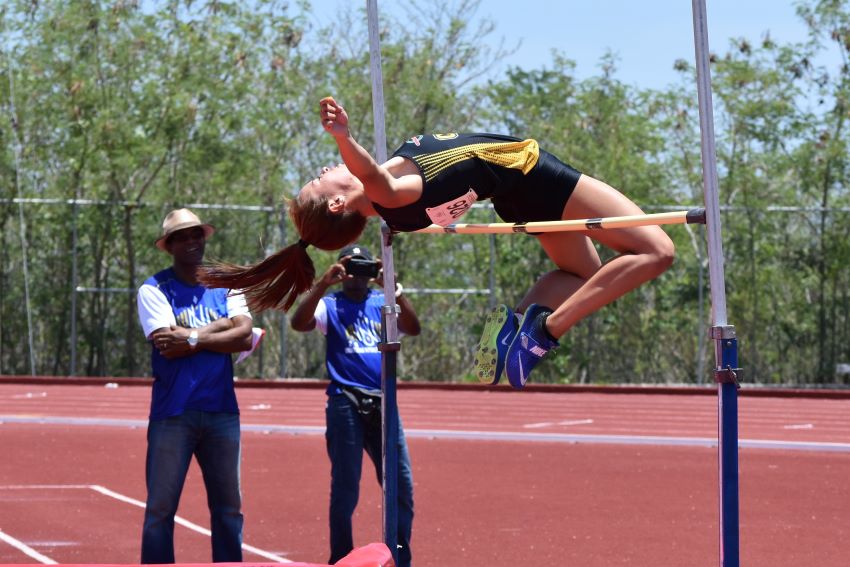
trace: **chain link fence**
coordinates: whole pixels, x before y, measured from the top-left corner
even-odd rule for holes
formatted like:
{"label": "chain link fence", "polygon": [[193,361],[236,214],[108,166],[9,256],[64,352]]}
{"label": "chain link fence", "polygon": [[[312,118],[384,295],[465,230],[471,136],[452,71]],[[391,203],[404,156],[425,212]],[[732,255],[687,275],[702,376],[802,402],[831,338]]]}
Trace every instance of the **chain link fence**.
{"label": "chain link fence", "polygon": [[[0,202],[0,234],[2,238],[0,296],[0,374],[107,376],[148,376],[149,350],[137,321],[136,288],[148,277],[170,265],[170,257],[153,246],[170,205],[74,200],[12,199]],[[822,230],[825,223],[840,231],[849,210],[772,207],[757,212],[723,209],[729,312],[741,339],[744,380],[767,384],[848,384],[850,357],[850,275],[841,261],[850,240],[828,239],[819,247],[810,235]],[[600,383],[703,383],[710,378],[712,354],[705,334],[710,324],[702,225],[669,229],[677,244],[677,262],[668,272],[592,316],[571,331],[557,354],[535,378],[545,382]],[[398,276],[424,324],[422,336],[404,340],[397,373],[402,380],[471,381],[470,365],[484,318],[496,302],[517,303],[539,275],[553,268],[532,237],[521,235],[400,235],[394,239],[393,250]],[[207,244],[207,258],[241,263],[253,262],[296,238],[281,207],[226,204],[186,204],[218,231]],[[318,332],[303,334],[292,331],[282,311],[255,313],[255,325],[267,330],[261,349],[235,368],[239,378],[262,379],[324,376],[324,339]],[[495,222],[490,206],[475,206],[464,222]],[[334,261],[336,254],[310,249],[318,274]],[[378,253],[380,232],[373,222],[361,241]],[[647,212],[690,208],[647,206]]]}

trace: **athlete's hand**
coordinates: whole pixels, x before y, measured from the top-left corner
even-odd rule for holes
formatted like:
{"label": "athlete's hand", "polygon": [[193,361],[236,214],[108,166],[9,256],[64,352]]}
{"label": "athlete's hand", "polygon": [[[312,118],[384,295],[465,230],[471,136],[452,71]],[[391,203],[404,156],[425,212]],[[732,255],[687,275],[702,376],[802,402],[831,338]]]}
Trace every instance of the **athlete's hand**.
{"label": "athlete's hand", "polygon": [[344,108],[335,101],[333,97],[326,97],[320,100],[320,115],[323,128],[334,137],[341,137],[348,136],[349,132],[348,127],[348,116]]}

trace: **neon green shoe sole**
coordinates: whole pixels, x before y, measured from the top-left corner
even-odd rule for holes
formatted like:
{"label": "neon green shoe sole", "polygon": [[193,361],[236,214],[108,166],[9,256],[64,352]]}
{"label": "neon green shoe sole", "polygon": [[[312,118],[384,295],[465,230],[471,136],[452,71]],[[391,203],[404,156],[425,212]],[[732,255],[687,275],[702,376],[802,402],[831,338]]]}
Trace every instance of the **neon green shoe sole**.
{"label": "neon green shoe sole", "polygon": [[503,370],[507,351],[517,331],[516,320],[511,310],[505,305],[499,305],[487,317],[480,341],[474,357],[473,371],[476,377],[480,382],[488,384],[498,384]]}

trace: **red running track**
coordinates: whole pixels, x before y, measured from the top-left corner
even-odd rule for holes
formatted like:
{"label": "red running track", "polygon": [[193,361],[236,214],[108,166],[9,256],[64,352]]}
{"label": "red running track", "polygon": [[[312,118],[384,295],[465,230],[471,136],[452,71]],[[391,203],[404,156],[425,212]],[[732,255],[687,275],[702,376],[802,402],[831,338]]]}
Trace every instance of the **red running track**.
{"label": "red running track", "polygon": [[[409,440],[416,485],[413,551],[416,566],[517,565],[717,565],[717,397],[696,391],[692,394],[578,392],[570,389],[521,393],[499,388],[415,388],[400,386],[399,407]],[[150,387],[121,384],[61,385],[46,381],[0,383],[0,563],[38,563],[8,541],[17,541],[46,558],[62,563],[137,563],[142,512],[145,434]],[[844,567],[850,552],[850,398],[741,396],[739,402],[741,521],[741,565]],[[243,479],[246,561],[265,562],[280,560],[320,563],[327,561],[327,503],[329,468],[323,442],[324,392],[315,387],[243,387],[238,390],[243,422]],[[367,471],[355,520],[357,546],[381,540],[380,491]],[[202,530],[208,523],[199,472],[193,464],[178,514]],[[209,538],[194,527],[177,527],[178,562],[209,562]]]}

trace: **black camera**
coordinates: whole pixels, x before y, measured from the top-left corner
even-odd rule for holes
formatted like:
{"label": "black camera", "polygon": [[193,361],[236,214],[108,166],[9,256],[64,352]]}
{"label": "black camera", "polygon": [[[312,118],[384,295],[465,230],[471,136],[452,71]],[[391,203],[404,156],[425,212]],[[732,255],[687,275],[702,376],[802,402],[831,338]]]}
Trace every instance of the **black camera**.
{"label": "black camera", "polygon": [[353,276],[361,276],[371,278],[375,278],[378,276],[379,270],[378,262],[371,260],[367,260],[359,258],[350,258],[345,265],[346,273]]}

